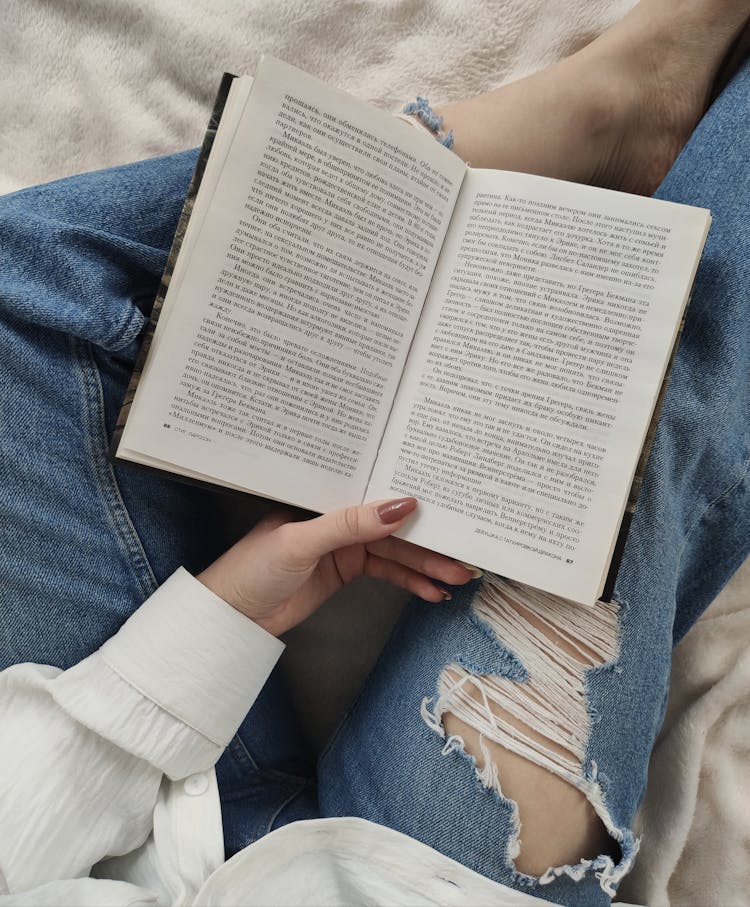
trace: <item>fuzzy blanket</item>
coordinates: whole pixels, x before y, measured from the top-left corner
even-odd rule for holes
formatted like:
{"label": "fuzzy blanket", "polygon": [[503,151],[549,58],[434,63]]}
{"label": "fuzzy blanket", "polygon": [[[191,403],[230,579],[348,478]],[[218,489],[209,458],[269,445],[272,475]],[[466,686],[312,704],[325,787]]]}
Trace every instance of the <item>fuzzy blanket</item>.
{"label": "fuzzy blanket", "polygon": [[[0,193],[80,172],[198,145],[222,70],[253,74],[259,56],[267,51],[391,111],[419,92],[436,102],[469,95],[529,73],[578,49],[623,15],[633,0],[427,0],[133,0],[4,0],[0,38],[0,103],[5,124],[0,152]],[[750,561],[676,651],[670,711],[652,763],[652,778],[640,819],[645,841],[637,868],[621,894],[640,903],[702,907],[747,904],[750,878],[748,760],[750,756],[750,661],[743,642],[750,637]],[[304,704],[317,703],[318,738],[324,734],[372,658],[399,601],[392,599],[378,625],[357,625],[355,643],[331,653],[332,628],[343,626],[334,606],[291,639],[291,675]],[[388,598],[381,587],[365,590],[371,599]],[[335,682],[338,693],[333,701],[325,695]],[[310,645],[322,654],[310,665]],[[349,678],[349,688],[341,694],[342,672]]]}

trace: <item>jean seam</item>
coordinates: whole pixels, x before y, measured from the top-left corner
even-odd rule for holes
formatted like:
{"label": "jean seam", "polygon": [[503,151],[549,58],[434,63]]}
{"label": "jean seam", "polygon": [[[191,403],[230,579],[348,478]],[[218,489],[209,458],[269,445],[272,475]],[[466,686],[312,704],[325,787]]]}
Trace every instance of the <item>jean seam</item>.
{"label": "jean seam", "polygon": [[113,537],[128,563],[143,599],[148,598],[158,586],[152,567],[125,504],[111,464],[107,457],[107,438],[103,390],[100,377],[89,342],[71,335],[70,340],[73,356],[79,367],[78,372],[82,386],[84,401],[83,422],[89,462],[100,498],[113,530]]}
{"label": "jean seam", "polygon": [[301,783],[295,787],[292,793],[281,802],[270,816],[267,823],[264,834],[269,834],[274,822],[285,808],[304,791],[308,784],[309,783]]}
{"label": "jean seam", "polygon": [[730,485],[712,499],[692,522],[684,539],[677,558],[677,573],[681,571],[684,554],[693,533],[710,512],[721,502],[728,497],[738,489],[746,482],[750,468],[750,457],[744,461],[744,462],[736,480]]}
{"label": "jean seam", "polygon": [[272,785],[282,786],[293,789],[298,792],[315,784],[314,779],[306,777],[283,772],[277,769],[260,769],[252,774],[252,778],[247,777],[234,779],[221,778],[220,788],[222,800],[229,802],[244,799],[249,793],[256,789],[258,781]]}
{"label": "jean seam", "polygon": [[105,348],[109,352],[117,353],[128,347],[141,333],[148,319],[134,302],[123,322],[113,332],[116,339],[108,341]]}
{"label": "jean seam", "polygon": [[239,757],[243,760],[247,760],[250,767],[253,771],[259,771],[259,766],[248,749],[238,732],[235,734],[231,744],[230,754],[235,756],[234,750],[239,749],[240,751]]}
{"label": "jean seam", "polygon": [[[273,782],[306,783],[311,780],[308,776],[266,767],[259,764],[253,756],[238,732],[232,739],[227,747],[228,754],[240,763],[242,770],[254,773],[258,776],[264,777]],[[243,779],[237,779],[237,786],[241,788],[243,783]],[[232,785],[231,781],[227,783]]]}

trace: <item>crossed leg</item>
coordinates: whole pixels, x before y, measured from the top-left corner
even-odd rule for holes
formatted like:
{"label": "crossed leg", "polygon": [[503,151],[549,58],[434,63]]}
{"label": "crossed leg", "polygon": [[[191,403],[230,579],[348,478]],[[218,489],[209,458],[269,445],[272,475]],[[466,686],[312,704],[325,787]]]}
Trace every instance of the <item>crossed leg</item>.
{"label": "crossed leg", "polygon": [[[616,627],[606,647],[588,645],[582,653],[557,644],[563,616],[535,628],[556,645],[551,659],[581,678],[587,723],[576,728],[577,747],[531,727],[529,741],[566,761],[566,772],[555,771],[485,730],[503,717],[513,727],[507,696],[476,720],[457,698],[437,717],[443,671],[449,686],[460,679],[454,665],[476,678],[503,678],[519,686],[531,676],[528,643],[536,620],[525,605],[510,606],[521,619],[521,640],[480,607],[493,585],[458,593],[450,610],[415,605],[320,767],[321,798],[326,814],[361,815],[399,828],[489,876],[570,903],[597,904],[599,873],[611,888],[635,851],[629,830],[666,693],[670,646],[741,561],[747,543],[746,466],[741,437],[750,407],[739,391],[748,387],[747,314],[739,304],[750,286],[741,220],[748,201],[741,188],[748,162],[731,155],[727,133],[748,120],[738,113],[748,94],[747,70],[711,113],[661,190],[666,197],[711,206],[717,215],[631,538],[618,589]],[[105,460],[106,432],[143,323],[140,306],[154,291],[192,161],[178,156],[170,163],[146,164],[5,200],[2,239],[19,243],[17,262],[35,248],[34,273],[3,274],[5,399],[19,419],[5,427],[9,456],[3,461],[4,525],[24,529],[0,547],[4,581],[20,606],[2,619],[3,657],[71,664],[102,641],[178,562],[197,565],[211,556],[212,532],[187,530],[213,511],[208,503],[123,474],[116,482]],[[520,169],[645,191],[654,187],[698,117],[723,53],[743,23],[736,4],[696,3],[676,21],[665,14],[669,4],[651,5],[674,34],[663,37],[679,58],[683,38],[693,50],[682,82],[676,69],[665,84],[699,84],[698,90],[669,110],[663,136],[664,106],[644,122],[631,114],[650,110],[641,97],[625,91],[636,74],[625,66],[647,3],[625,24],[620,46],[615,31],[554,70],[442,112],[458,136],[457,151],[476,164]],[[45,428],[30,456],[25,420]],[[80,300],[107,300],[112,308],[75,308]],[[94,600],[99,610],[76,613],[71,603]],[[39,343],[44,345],[45,374],[37,368]],[[720,179],[703,179],[711,168],[724,168]],[[689,39],[701,35],[703,58]],[[518,815],[523,823],[523,848],[518,845]],[[106,552],[91,540],[112,540]],[[51,606],[39,615],[40,594]],[[605,99],[594,91],[608,85]]]}
{"label": "crossed leg", "polygon": [[[739,2],[677,4],[668,0],[648,0],[637,5],[619,24],[563,63],[478,98],[442,109],[445,127],[455,130],[457,152],[475,165],[520,170],[645,194],[655,191],[703,114],[727,55],[748,21],[750,6]],[[583,794],[565,781],[564,771],[554,774],[502,744],[502,733],[496,732],[497,741],[466,717],[472,711],[488,709],[509,728],[505,733],[515,737],[537,733],[503,708],[504,697],[498,693],[490,705],[485,687],[464,682],[465,673],[454,674],[444,685],[463,684],[456,696],[462,702],[461,717],[448,708],[444,717],[445,733],[465,739],[467,750],[482,761],[488,756],[503,779],[503,791],[514,800],[520,796],[526,850],[522,849],[515,864],[525,872],[540,874],[549,866],[611,850],[606,831]],[[577,615],[561,618],[558,606],[507,589],[495,596],[507,609],[504,615],[489,607],[490,620],[507,629],[511,613],[525,631],[516,636],[517,645],[541,648],[540,670],[558,690],[587,668],[613,659],[580,646],[586,635],[581,626],[565,628]],[[595,628],[612,651],[617,637],[617,624],[601,613]],[[552,735],[544,745],[569,757],[570,751]],[[530,699],[516,706],[517,715],[534,707]],[[547,704],[550,714],[562,706],[559,697]],[[530,697],[551,694],[549,686]],[[566,681],[554,683],[563,672]]]}
{"label": "crossed leg", "polygon": [[[599,609],[592,621],[575,609],[494,578],[454,595],[454,605],[436,609],[417,605],[408,611],[350,714],[321,761],[318,781],[324,815],[359,815],[408,833],[489,877],[562,904],[607,904],[638,850],[630,826],[644,788],[649,754],[664,713],[671,648],[745,558],[749,546],[747,466],[750,313],[746,304],[750,282],[748,236],[742,224],[748,201],[747,123],[750,70],[746,65],[705,117],[657,193],[659,197],[712,208],[714,219],[611,609]],[[477,165],[522,169],[643,192],[654,190],[700,117],[722,60],[748,16],[747,4],[688,4],[676,19],[669,3],[642,3],[619,27],[562,65],[479,99],[443,108],[444,128],[455,130],[457,151]],[[592,97],[593,86],[606,85],[607,98]]]}

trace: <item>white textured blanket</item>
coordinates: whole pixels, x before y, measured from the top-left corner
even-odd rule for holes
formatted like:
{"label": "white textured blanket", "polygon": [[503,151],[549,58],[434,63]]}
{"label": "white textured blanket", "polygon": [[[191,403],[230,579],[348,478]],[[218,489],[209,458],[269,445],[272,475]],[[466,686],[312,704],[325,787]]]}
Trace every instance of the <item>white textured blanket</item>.
{"label": "white textured blanket", "polygon": [[[267,51],[390,110],[421,92],[436,101],[469,95],[528,73],[581,47],[627,11],[634,0],[475,0],[144,0],[3,0],[0,33],[0,102],[5,125],[0,153],[0,193],[80,172],[198,145],[222,70],[253,74],[259,55]],[[674,682],[668,719],[652,764],[652,779],[642,817],[644,844],[638,866],[622,895],[642,903],[688,907],[747,905],[750,886],[748,762],[750,758],[750,660],[743,644],[750,636],[750,561],[676,652]],[[303,680],[341,683],[342,655],[325,653],[331,638],[324,614],[294,638],[305,649],[314,644],[322,654]],[[374,653],[366,648],[379,634],[359,627],[357,645],[347,647],[346,657],[360,673]],[[329,680],[321,679],[321,662],[329,668]],[[322,725],[333,717],[321,714]]]}

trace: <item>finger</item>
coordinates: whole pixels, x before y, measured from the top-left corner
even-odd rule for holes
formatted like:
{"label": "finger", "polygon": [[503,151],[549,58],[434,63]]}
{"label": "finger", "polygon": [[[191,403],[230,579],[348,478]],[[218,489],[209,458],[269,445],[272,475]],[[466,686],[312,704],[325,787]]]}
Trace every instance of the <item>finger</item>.
{"label": "finger", "polygon": [[305,516],[303,511],[293,509],[289,507],[276,507],[268,511],[259,519],[253,528],[259,533],[263,531],[269,532],[286,523],[301,521]]}
{"label": "finger", "polygon": [[336,511],[303,522],[286,524],[278,530],[286,535],[288,550],[299,563],[312,562],[332,551],[355,544],[366,544],[385,537],[400,527],[417,506],[416,498],[402,498],[390,500],[373,502]]}
{"label": "finger", "polygon": [[436,603],[448,600],[452,597],[449,592],[443,589],[422,574],[402,564],[382,558],[372,554],[368,554],[365,564],[364,573],[373,578],[384,579],[428,601]]}
{"label": "finger", "polygon": [[452,585],[461,585],[476,577],[476,573],[453,559],[430,550],[394,537],[387,538],[367,544],[367,551],[385,559],[396,561],[422,574]]}

